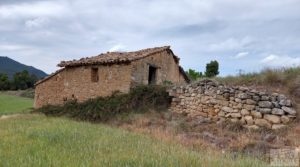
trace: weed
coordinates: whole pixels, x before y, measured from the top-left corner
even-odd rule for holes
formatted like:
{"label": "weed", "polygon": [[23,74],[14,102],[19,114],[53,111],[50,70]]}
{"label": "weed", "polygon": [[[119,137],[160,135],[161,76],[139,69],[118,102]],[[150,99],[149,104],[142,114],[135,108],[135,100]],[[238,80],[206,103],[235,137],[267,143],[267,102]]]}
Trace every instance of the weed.
{"label": "weed", "polygon": [[159,111],[167,109],[170,103],[170,99],[167,92],[165,87],[152,85],[153,86],[142,86],[142,85],[131,89],[128,94],[124,94],[117,92],[113,93],[111,96],[105,97],[99,97],[95,99],[91,99],[87,101],[82,103],[78,103],[77,101],[68,101],[65,105],[61,106],[46,106],[37,110],[39,112],[45,113],[47,115],[60,116],[64,115],[70,117],[81,120],[87,120],[95,122],[103,121],[107,121],[115,116],[120,113],[138,112],[142,113],[151,109]]}

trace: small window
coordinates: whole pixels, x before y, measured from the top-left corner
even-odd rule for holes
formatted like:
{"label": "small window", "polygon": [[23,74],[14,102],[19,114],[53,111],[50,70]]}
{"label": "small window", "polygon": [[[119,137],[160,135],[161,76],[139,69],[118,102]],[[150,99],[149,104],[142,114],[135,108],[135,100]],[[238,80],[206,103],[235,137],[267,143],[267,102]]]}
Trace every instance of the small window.
{"label": "small window", "polygon": [[91,81],[94,82],[98,82],[99,78],[98,73],[98,68],[92,68],[91,71]]}

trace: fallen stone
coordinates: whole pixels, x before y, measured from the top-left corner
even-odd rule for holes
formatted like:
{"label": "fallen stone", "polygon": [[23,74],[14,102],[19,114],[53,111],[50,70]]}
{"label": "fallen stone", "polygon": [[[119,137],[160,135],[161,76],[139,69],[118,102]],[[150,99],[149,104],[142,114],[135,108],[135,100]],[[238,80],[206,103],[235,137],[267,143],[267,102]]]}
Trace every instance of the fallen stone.
{"label": "fallen stone", "polygon": [[296,111],[294,109],[287,107],[283,106],[282,109],[283,110],[287,113],[292,115],[296,115]]}
{"label": "fallen stone", "polygon": [[271,128],[272,126],[272,124],[266,120],[264,119],[256,119],[255,121],[255,125],[262,127]]}
{"label": "fallen stone", "polygon": [[273,108],[272,110],[272,114],[277,115],[284,115],[284,111],[281,109],[277,108]]}
{"label": "fallen stone", "polygon": [[274,115],[266,114],[265,116],[264,114],[264,119],[265,119],[271,122],[272,123],[277,124],[281,122],[281,118],[280,120],[281,117]]}

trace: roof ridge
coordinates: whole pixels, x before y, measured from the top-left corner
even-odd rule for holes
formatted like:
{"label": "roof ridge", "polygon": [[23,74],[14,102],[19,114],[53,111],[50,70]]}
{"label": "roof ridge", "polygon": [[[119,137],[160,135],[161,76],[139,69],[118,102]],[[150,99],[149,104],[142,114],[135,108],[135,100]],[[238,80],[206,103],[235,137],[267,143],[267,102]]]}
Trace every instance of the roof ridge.
{"label": "roof ridge", "polygon": [[63,61],[62,61],[56,66],[62,67],[87,65],[102,64],[106,64],[123,63],[130,62],[138,59],[143,58],[148,56],[165,50],[170,49],[170,46],[164,46],[160,47],[148,48],[135,51],[125,52],[110,52],[102,53],[96,56],[88,57],[84,57],[77,60]]}

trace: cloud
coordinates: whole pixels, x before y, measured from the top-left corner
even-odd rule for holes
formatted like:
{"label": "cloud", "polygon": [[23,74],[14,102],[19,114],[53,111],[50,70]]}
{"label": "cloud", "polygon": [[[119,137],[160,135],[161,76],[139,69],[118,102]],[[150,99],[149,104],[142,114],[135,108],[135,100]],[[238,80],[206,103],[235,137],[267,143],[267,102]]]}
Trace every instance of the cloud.
{"label": "cloud", "polygon": [[249,55],[249,52],[241,52],[236,55],[231,58],[235,59],[240,59],[245,57]]}
{"label": "cloud", "polygon": [[245,47],[253,42],[253,39],[251,37],[247,36],[240,39],[232,38],[226,39],[226,40],[219,43],[216,43],[209,45],[209,50],[212,51],[220,51],[233,50],[237,50],[245,48]]}
{"label": "cloud", "polygon": [[[263,63],[259,63],[263,53],[276,53],[290,57],[297,60],[300,50],[300,30],[300,0],[274,0],[270,1],[248,0],[241,1],[235,0],[222,1],[218,0],[191,0],[187,1],[177,0],[125,0],[121,1],[101,0],[92,0],[86,1],[73,0],[0,0],[0,55],[11,57],[42,69],[49,73],[56,70],[55,62],[76,59],[109,51],[130,51],[145,48],[166,45],[171,45],[175,54],[181,57],[181,65],[185,68],[204,69],[206,63],[212,60],[219,60],[221,75],[234,74],[238,68],[248,72],[260,69]],[[245,55],[244,51],[249,51],[250,55]]]}
{"label": "cloud", "polygon": [[48,20],[49,19],[45,18],[37,17],[39,18],[30,19],[25,22],[25,26],[29,28],[39,28],[45,25],[46,23],[47,25]]}
{"label": "cloud", "polygon": [[126,49],[126,46],[122,44],[118,44],[109,49],[110,52],[123,51]]}
{"label": "cloud", "polygon": [[27,1],[22,1],[23,3],[19,3],[4,5],[0,6],[0,18],[5,19],[15,19],[27,17],[54,17],[60,17],[64,15],[68,12],[67,7],[57,2],[45,1],[39,1],[31,3],[24,3]]}
{"label": "cloud", "polygon": [[270,55],[264,58],[259,62],[268,66],[275,66],[279,67],[286,66],[296,66],[300,65],[300,57],[281,56],[272,54],[270,54]]}

